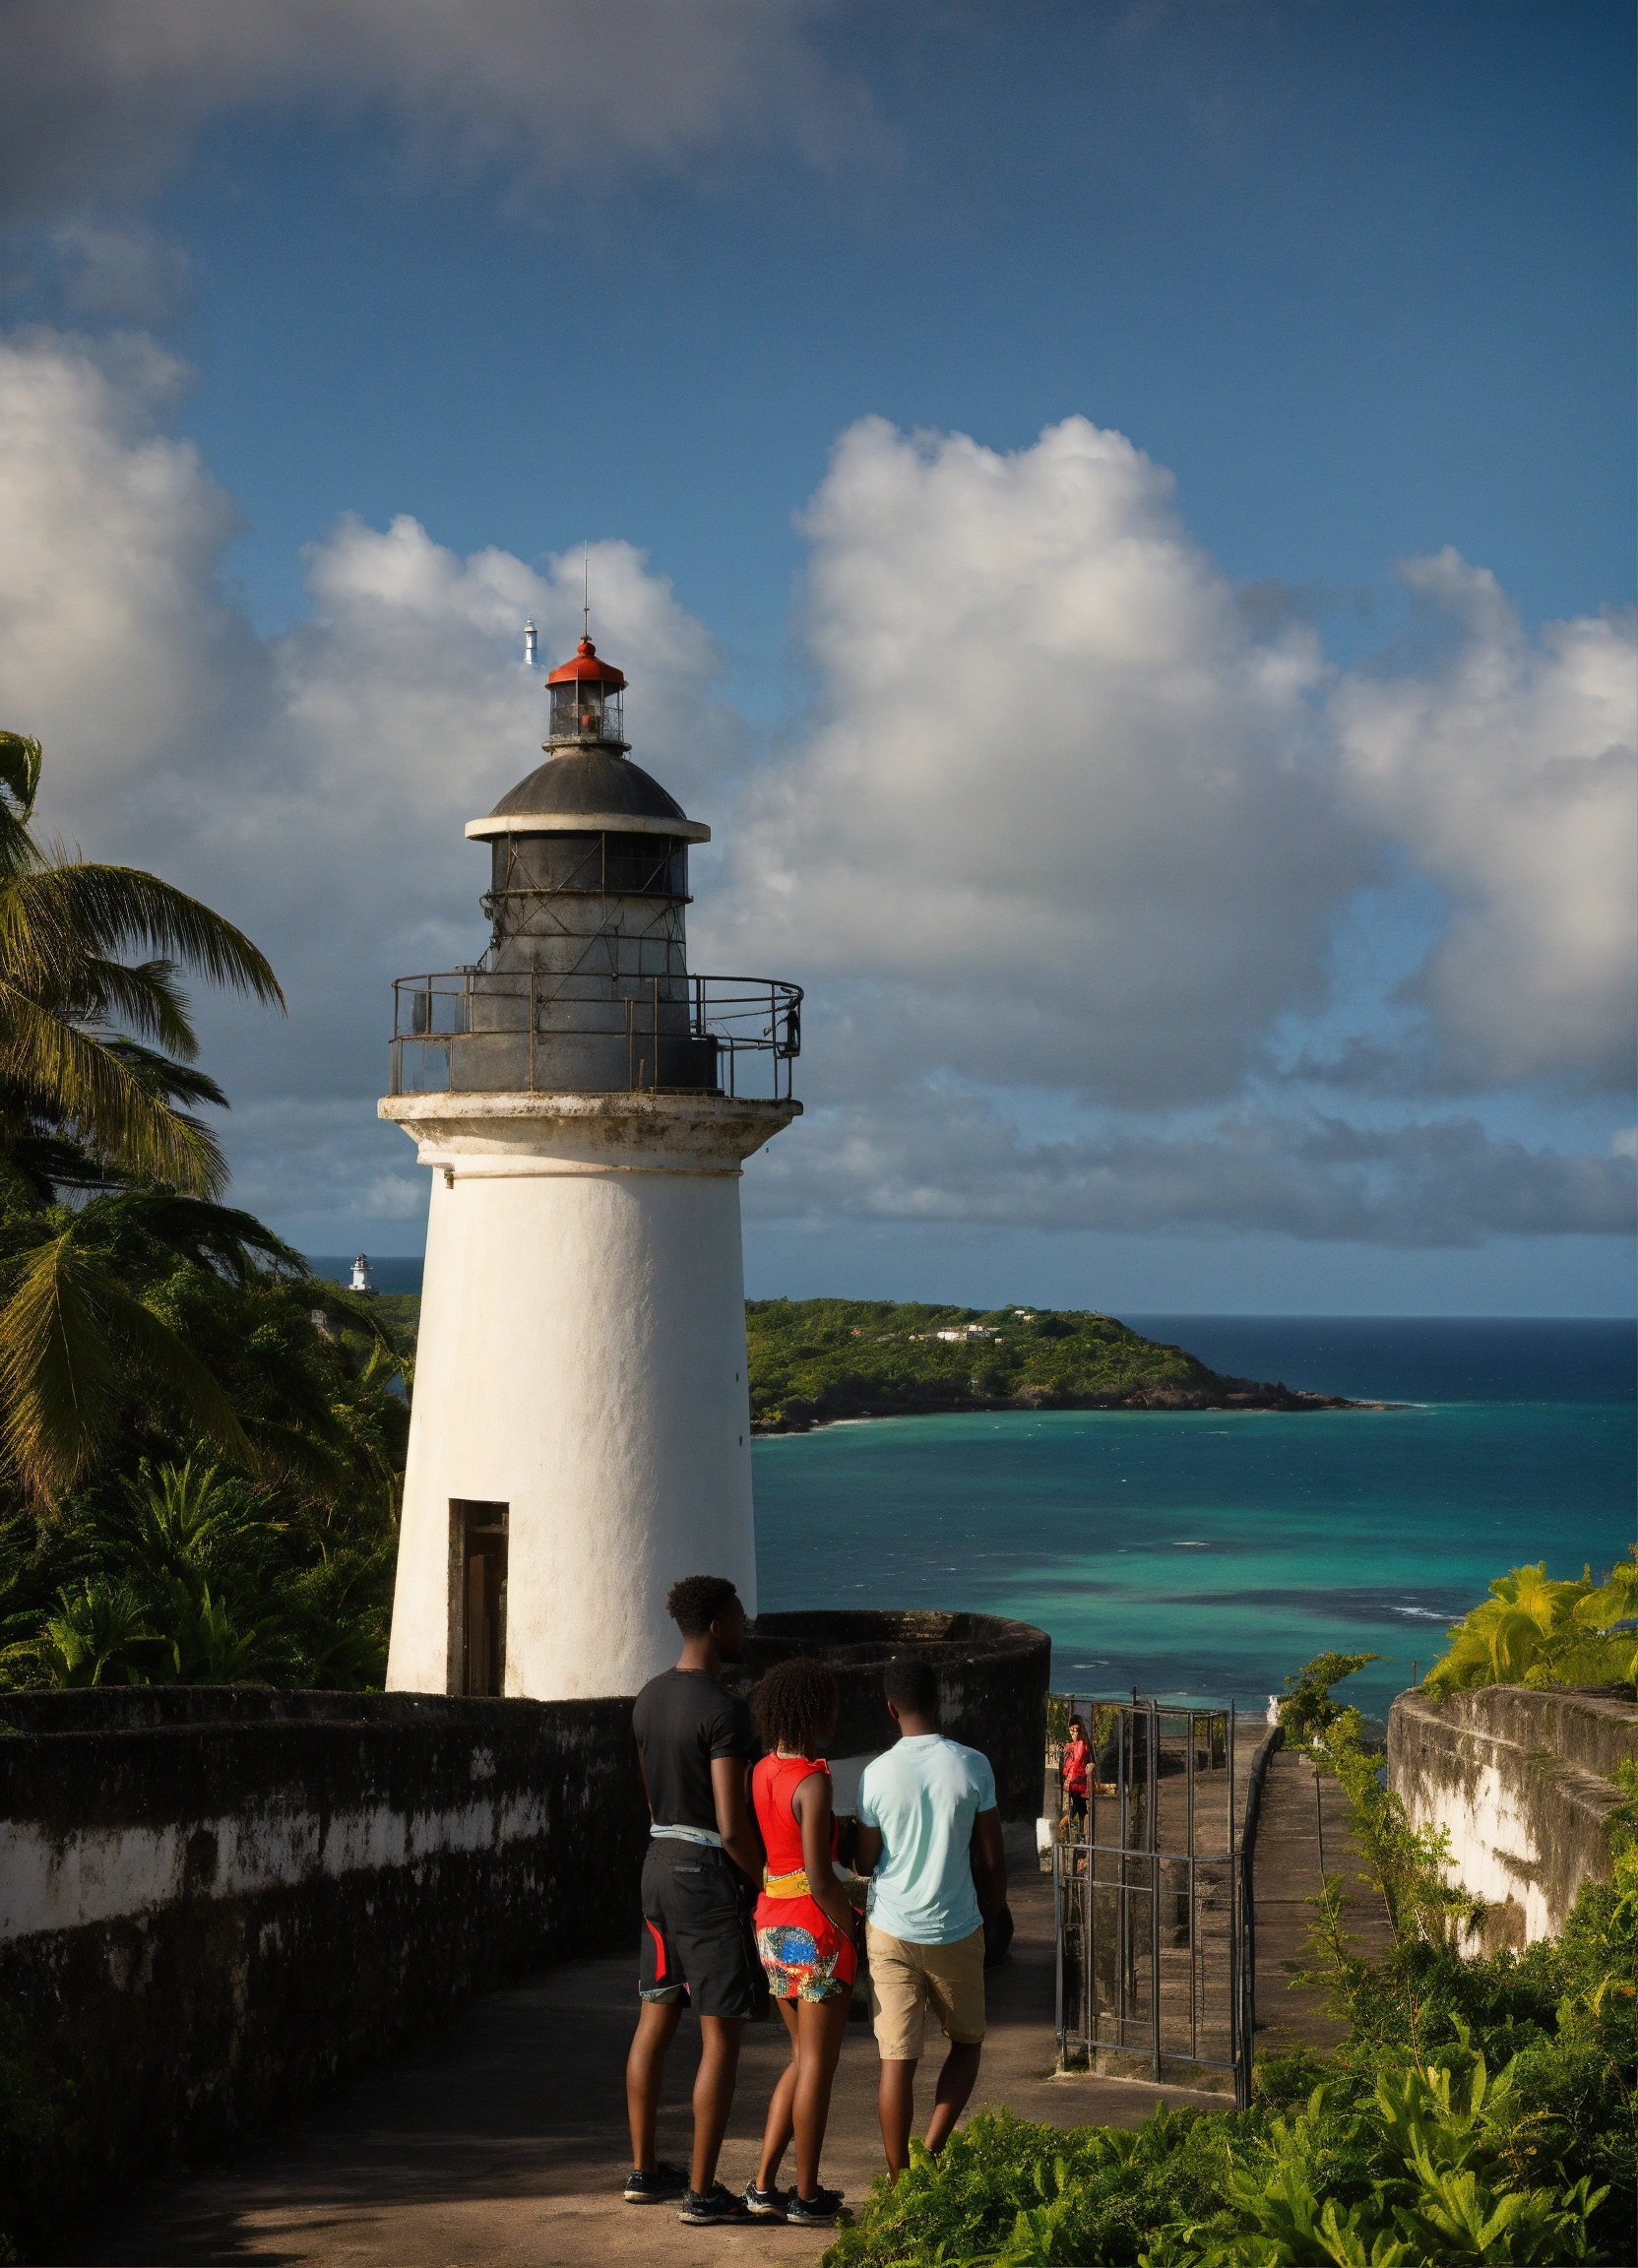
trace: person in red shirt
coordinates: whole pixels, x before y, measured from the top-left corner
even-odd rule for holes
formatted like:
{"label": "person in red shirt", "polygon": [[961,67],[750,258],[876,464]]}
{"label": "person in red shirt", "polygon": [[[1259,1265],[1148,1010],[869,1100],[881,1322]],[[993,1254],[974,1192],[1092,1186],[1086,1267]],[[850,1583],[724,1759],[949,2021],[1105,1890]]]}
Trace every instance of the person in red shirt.
{"label": "person in red shirt", "polygon": [[1091,1753],[1084,1723],[1077,1717],[1070,1720],[1068,1741],[1061,1759],[1061,1774],[1065,1791],[1073,1840],[1085,1840],[1088,1816],[1088,1776]]}
{"label": "person in red shirt", "polygon": [[[749,2214],[800,2226],[828,2226],[836,2221],[843,2192],[824,2189],[817,2178],[833,2082],[857,1967],[852,1908],[834,1866],[837,1834],[825,1749],[836,1728],[839,1692],[830,1670],[816,1659],[795,1658],[774,1666],[751,1697],[759,1734],[767,1750],[751,1775],[752,1801],[767,1855],[766,1880],[754,1915],[759,1953],[791,2044],[791,2059],[773,2091],[758,2173],[744,2194]],[[794,2135],[797,2176],[795,2189],[786,2198],[776,2187],[780,2164]]]}

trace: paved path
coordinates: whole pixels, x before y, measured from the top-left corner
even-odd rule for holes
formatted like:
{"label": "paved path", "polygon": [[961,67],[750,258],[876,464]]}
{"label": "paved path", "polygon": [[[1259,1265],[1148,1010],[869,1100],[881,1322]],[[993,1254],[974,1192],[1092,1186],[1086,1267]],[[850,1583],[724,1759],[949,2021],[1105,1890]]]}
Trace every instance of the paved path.
{"label": "paved path", "polygon": [[[817,2255],[829,2238],[781,2228],[706,2233],[682,2227],[668,2207],[628,2207],[618,2194],[626,2166],[622,2067],[633,2017],[633,1961],[623,1958],[570,1965],[483,2000],[455,2025],[353,2084],[303,2123],[244,2152],[236,2163],[140,2195],[69,2239],[60,2257],[83,2263],[321,2263],[326,2268],[488,2268],[654,2262],[669,2268],[711,2268]],[[1022,2116],[1054,2124],[1136,2124],[1162,2100],[1221,2110],[1221,2099],[1108,2079],[1055,2079],[1050,1886],[1038,1875],[1014,1879],[1011,1903],[1019,1928],[1010,1960],[991,1976],[990,2032],[975,2106],[1004,2103]],[[850,2025],[839,2072],[824,2174],[861,2204],[882,2163],[873,2106],[877,2063],[869,2025]],[[772,2026],[749,2028],[723,2175],[741,2184],[754,2172],[762,2117],[785,2048]],[[660,2135],[662,2154],[686,2162],[694,2031],[686,2019],[673,2053]],[[923,2120],[932,2090],[923,2064]]]}
{"label": "paved path", "polygon": [[1338,1782],[1298,1753],[1280,1749],[1271,1758],[1263,1792],[1254,1854],[1256,1952],[1256,2047],[1259,2053],[1287,2053],[1303,2041],[1322,2051],[1337,2046],[1348,2028],[1325,2012],[1323,1989],[1312,1986],[1291,1989],[1291,1978],[1311,1964],[1304,1945],[1315,1912],[1306,1902],[1319,1891],[1321,1870],[1344,1873],[1350,1898],[1346,1926],[1355,1937],[1354,1951],[1375,1961],[1389,1949],[1390,1935],[1381,1897],[1363,1878],[1361,1856],[1349,1824],[1345,1797]]}

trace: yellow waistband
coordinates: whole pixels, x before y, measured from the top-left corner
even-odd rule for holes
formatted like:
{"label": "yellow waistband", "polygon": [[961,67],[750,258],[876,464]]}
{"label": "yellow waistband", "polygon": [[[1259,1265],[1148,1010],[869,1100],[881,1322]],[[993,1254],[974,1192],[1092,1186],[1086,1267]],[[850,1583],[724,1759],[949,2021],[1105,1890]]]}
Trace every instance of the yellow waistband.
{"label": "yellow waistband", "polygon": [[790,1899],[811,1895],[811,1886],[805,1869],[799,1869],[780,1875],[765,1875],[764,1893],[772,1899]]}

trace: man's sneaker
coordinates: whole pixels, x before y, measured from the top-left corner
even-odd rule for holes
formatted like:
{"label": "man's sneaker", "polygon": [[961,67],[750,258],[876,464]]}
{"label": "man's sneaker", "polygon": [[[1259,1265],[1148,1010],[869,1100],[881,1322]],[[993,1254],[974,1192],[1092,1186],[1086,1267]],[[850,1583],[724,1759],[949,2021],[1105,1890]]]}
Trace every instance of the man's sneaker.
{"label": "man's sneaker", "polygon": [[758,2188],[754,2179],[747,2183],[744,2193],[744,2202],[747,2212],[752,2218],[762,2220],[785,2220],[787,2207],[787,2193],[776,2188],[765,2190]]}
{"label": "man's sneaker", "polygon": [[681,2222],[694,2225],[742,2224],[750,2218],[745,2199],[732,2194],[720,2182],[716,2182],[708,2192],[700,2193],[688,2188],[683,2198],[678,2218]]}
{"label": "man's sneaker", "polygon": [[797,2227],[827,2227],[835,2224],[845,2196],[842,2191],[820,2187],[812,2199],[805,2200],[793,2189],[789,2194],[786,2210],[787,2225]]}
{"label": "man's sneaker", "polygon": [[689,2174],[687,2171],[667,2162],[660,2161],[652,2174],[635,2168],[627,2177],[624,2194],[626,2200],[639,2203],[669,2201],[687,2193],[689,2186]]}

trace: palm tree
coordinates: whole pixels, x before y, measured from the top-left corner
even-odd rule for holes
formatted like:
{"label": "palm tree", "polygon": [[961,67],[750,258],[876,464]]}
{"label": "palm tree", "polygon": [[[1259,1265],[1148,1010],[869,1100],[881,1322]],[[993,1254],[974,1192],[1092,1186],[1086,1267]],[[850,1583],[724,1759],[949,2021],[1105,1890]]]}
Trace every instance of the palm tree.
{"label": "palm tree", "polygon": [[[0,730],[0,1155],[24,1203],[6,1205],[0,1241],[0,1449],[32,1499],[51,1503],[81,1475],[107,1435],[132,1375],[185,1414],[193,1429],[238,1461],[254,1462],[253,1450],[224,1391],[125,1264],[134,1239],[242,1283],[258,1261],[299,1275],[305,1264],[251,1218],[216,1205],[228,1175],[216,1136],[178,1103],[226,1100],[195,1063],[199,1046],[178,978],[182,967],[280,1008],[284,997],[265,957],[234,925],[150,872],[87,861],[31,832],[43,758],[38,740]],[[63,1189],[100,1192],[79,1208],[52,1202]]]}
{"label": "palm tree", "polygon": [[74,1156],[86,1157],[100,1178],[150,1178],[201,1197],[219,1197],[227,1180],[227,1167],[213,1134],[176,1102],[225,1101],[213,1083],[192,1068],[199,1046],[177,976],[185,965],[212,981],[283,1009],[284,995],[270,965],[249,939],[216,913],[148,871],[86,861],[58,845],[37,843],[32,829],[43,756],[37,739],[0,730],[0,1150],[38,1184],[54,1160],[72,1181]]}

